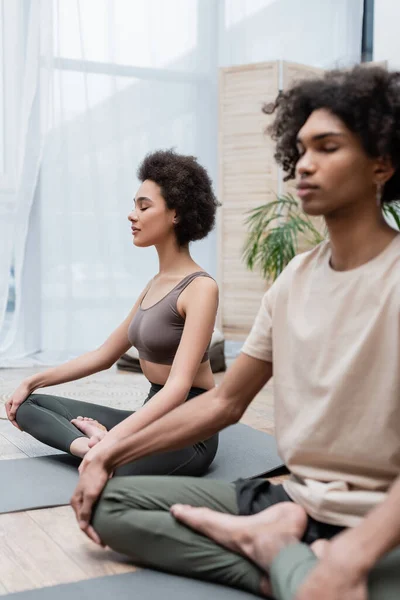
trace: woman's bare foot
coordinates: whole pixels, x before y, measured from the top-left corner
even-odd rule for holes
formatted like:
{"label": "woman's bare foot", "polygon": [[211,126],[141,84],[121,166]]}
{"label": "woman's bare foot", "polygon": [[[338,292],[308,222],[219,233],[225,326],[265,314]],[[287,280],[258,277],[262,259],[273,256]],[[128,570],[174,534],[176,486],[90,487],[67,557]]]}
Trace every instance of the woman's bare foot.
{"label": "woman's bare foot", "polygon": [[[307,514],[300,506],[290,502],[284,502],[275,505],[257,514],[249,516],[234,516],[218,512],[205,508],[196,508],[184,505],[175,505],[171,507],[171,512],[175,518],[208,537],[230,550],[245,556],[258,565],[267,574],[272,561],[285,546],[299,541],[303,535],[307,524]],[[267,578],[262,584],[263,593],[268,593]]]}
{"label": "woman's bare foot", "polygon": [[[90,438],[89,443],[89,448],[93,446],[100,441],[106,435],[107,431],[104,425],[101,424],[96,420],[86,417],[80,417],[80,416],[75,419],[71,419],[71,423],[86,435]],[[93,437],[97,440],[94,443],[90,444]]]}
{"label": "woman's bare foot", "polygon": [[101,441],[104,437],[104,436],[101,431],[98,434],[94,435],[89,439],[88,444],[89,449],[92,448]]}
{"label": "woman's bare foot", "polygon": [[310,547],[311,549],[317,557],[317,558],[321,559],[330,545],[330,542],[324,539],[317,539]]}

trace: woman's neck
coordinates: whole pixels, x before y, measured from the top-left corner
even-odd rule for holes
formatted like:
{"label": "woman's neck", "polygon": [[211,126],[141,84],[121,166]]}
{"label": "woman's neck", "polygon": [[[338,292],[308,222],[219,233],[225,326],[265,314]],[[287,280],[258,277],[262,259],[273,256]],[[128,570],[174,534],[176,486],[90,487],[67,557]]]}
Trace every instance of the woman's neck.
{"label": "woman's neck", "polygon": [[340,271],[346,271],[357,267],[371,260],[380,254],[394,238],[398,233],[387,224],[380,210],[375,208],[369,211],[360,211],[349,218],[349,215],[339,217],[325,218],[329,234],[331,250],[331,265],[333,269]]}
{"label": "woman's neck", "polygon": [[191,265],[196,266],[190,254],[188,246],[180,247],[176,242],[176,240],[169,240],[164,243],[156,246],[159,262],[159,275],[164,274],[179,273],[186,270]]}

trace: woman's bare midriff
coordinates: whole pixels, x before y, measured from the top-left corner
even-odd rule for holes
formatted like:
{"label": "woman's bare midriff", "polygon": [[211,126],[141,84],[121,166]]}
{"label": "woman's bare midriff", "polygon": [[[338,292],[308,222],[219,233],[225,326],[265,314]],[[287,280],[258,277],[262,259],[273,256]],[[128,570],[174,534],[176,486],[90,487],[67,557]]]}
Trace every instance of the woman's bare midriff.
{"label": "woman's bare midriff", "polygon": [[[147,379],[152,383],[161,385],[165,385],[169,376],[171,370],[171,366],[158,364],[143,360],[141,360],[140,363],[142,370]],[[192,387],[202,388],[207,390],[212,389],[215,385],[214,379],[209,360],[201,364],[192,384]]]}

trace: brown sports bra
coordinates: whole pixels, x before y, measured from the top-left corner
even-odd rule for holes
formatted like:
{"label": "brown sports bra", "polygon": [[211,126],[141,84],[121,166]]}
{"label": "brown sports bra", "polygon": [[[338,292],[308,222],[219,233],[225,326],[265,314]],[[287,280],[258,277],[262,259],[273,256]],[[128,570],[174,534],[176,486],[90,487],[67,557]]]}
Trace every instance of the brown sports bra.
{"label": "brown sports bra", "polygon": [[[183,279],[163,298],[147,309],[143,309],[140,305],[130,324],[128,331],[128,339],[138,351],[140,359],[159,364],[172,365],[181,339],[185,321],[178,311],[177,306],[177,300],[184,289],[197,277],[212,277],[205,272],[201,271],[190,274]],[[201,362],[208,361],[208,347]]]}

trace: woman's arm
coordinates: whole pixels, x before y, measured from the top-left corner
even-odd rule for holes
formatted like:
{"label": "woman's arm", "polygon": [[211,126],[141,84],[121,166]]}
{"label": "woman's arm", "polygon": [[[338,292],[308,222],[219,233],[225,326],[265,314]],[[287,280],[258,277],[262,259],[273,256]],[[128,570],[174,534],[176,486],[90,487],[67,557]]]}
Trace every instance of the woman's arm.
{"label": "woman's arm", "polygon": [[207,278],[198,278],[187,288],[184,301],[185,323],[180,343],[172,365],[168,379],[164,387],[139,410],[109,431],[100,443],[95,447],[97,452],[116,441],[141,430],[178,406],[184,403],[192,385],[212,335],[218,306],[218,287],[214,280]]}
{"label": "woman's arm", "polygon": [[57,367],[51,368],[36,374],[22,381],[6,404],[6,409],[9,420],[15,424],[15,417],[17,410],[20,405],[31,393],[37,389],[76,380],[106,369],[112,366],[116,360],[132,346],[128,339],[128,331],[129,325],[138,308],[143,297],[147,291],[149,284],[141,294],[129,314],[119,326],[98,349],[86,353]]}

